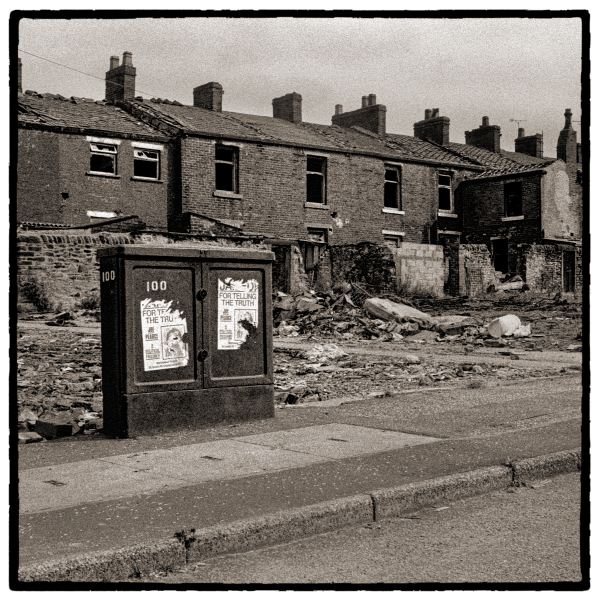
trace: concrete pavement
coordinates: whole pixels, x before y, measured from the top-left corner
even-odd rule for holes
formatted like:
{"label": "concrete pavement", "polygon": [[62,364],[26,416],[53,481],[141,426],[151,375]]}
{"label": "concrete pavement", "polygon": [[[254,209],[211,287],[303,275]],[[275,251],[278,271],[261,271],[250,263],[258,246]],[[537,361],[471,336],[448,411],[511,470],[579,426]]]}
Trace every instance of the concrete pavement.
{"label": "concrete pavement", "polygon": [[[455,488],[478,492],[490,485],[507,485],[519,471],[533,477],[539,472],[577,468],[578,457],[571,452],[536,464],[528,471],[520,459],[579,449],[581,388],[576,376],[541,381],[523,380],[500,388],[441,390],[380,399],[372,399],[341,406],[278,411],[274,420],[143,437],[133,440],[81,439],[22,446],[20,450],[20,562],[22,579],[94,580],[127,578],[144,568],[159,570],[200,555],[196,531],[210,532],[202,552],[229,551],[236,543],[258,544],[340,526],[373,514],[374,491],[453,478]],[[452,487],[447,482],[439,485],[442,494]],[[483,469],[479,476],[468,475]]]}

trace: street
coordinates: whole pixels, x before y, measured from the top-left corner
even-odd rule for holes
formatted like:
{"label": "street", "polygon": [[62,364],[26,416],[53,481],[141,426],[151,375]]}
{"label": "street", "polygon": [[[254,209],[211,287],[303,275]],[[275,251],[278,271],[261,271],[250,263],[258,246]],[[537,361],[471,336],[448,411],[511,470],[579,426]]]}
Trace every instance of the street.
{"label": "street", "polygon": [[257,551],[217,557],[165,576],[154,576],[146,580],[168,584],[183,583],[373,583],[550,582],[580,582],[579,542],[580,474],[569,474],[536,482],[530,487],[511,488],[490,494],[427,509],[406,517],[353,527]]}

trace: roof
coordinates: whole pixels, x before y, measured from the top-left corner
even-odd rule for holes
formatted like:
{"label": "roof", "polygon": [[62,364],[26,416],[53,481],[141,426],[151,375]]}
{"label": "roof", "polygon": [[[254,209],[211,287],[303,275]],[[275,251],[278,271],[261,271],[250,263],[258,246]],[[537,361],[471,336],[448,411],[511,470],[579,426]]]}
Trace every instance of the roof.
{"label": "roof", "polygon": [[72,97],[68,98],[53,94],[38,94],[31,92],[18,96],[18,122],[23,125],[42,126],[51,128],[74,129],[85,131],[102,131],[109,134],[142,136],[163,139],[164,137],[150,126],[140,121],[119,107],[90,99]]}
{"label": "roof", "polygon": [[470,145],[451,142],[446,147],[465,157],[473,160],[485,168],[485,171],[471,175],[469,179],[478,179],[508,175],[513,175],[535,172],[556,161],[554,158],[540,158],[521,153],[504,151],[497,153],[478,147]]}
{"label": "roof", "polygon": [[479,170],[479,165],[474,161],[436,145],[410,136],[393,134],[380,136],[359,127],[346,128],[335,125],[326,125],[306,122],[296,123],[273,117],[225,111],[219,112],[193,106],[176,104],[168,102],[136,100],[131,105],[164,119],[171,125],[179,128],[189,134],[203,135],[215,137],[246,139],[262,142],[346,152],[355,152],[380,155],[400,161],[432,162]]}

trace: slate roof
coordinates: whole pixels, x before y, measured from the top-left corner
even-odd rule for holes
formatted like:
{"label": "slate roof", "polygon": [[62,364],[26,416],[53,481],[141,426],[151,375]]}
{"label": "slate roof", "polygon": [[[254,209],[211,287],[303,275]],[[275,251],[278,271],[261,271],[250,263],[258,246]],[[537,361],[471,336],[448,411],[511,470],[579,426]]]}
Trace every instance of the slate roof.
{"label": "slate roof", "polygon": [[295,124],[286,120],[265,116],[225,111],[221,112],[212,111],[192,106],[169,103],[137,100],[131,104],[152,113],[159,118],[163,117],[170,124],[178,127],[188,133],[217,137],[245,139],[327,150],[360,152],[385,156],[399,161],[434,162],[460,167],[478,169],[479,165],[467,157],[463,157],[440,146],[405,135],[390,134],[382,137],[358,127],[348,128],[337,126],[303,122]]}
{"label": "slate roof", "polygon": [[478,162],[481,166],[485,167],[485,171],[479,173],[475,173],[469,176],[470,179],[479,179],[499,176],[504,175],[522,174],[536,171],[554,162],[557,159],[549,158],[540,158],[520,153],[504,151],[497,153],[481,148],[465,144],[454,143],[450,142],[446,147],[465,157],[469,158]]}
{"label": "slate roof", "polygon": [[82,98],[66,98],[60,95],[27,93],[19,96],[17,106],[19,123],[23,124],[72,129],[78,129],[84,131],[100,131],[116,135],[123,134],[165,139],[162,135],[150,126],[140,121],[123,110],[113,105]]}

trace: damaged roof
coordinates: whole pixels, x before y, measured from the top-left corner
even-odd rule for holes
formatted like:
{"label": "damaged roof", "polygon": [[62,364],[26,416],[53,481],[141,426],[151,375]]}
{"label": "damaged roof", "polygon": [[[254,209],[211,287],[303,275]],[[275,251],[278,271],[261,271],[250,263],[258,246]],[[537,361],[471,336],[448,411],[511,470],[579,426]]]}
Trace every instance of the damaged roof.
{"label": "damaged roof", "polygon": [[101,131],[109,134],[139,136],[164,139],[162,135],[150,126],[140,121],[119,107],[90,99],[73,97],[69,98],[56,94],[38,94],[34,92],[28,92],[19,96],[17,107],[19,124],[72,130],[89,131]]}
{"label": "damaged roof", "polygon": [[156,117],[165,119],[168,124],[191,134],[215,137],[246,139],[261,142],[331,150],[380,155],[401,161],[427,162],[480,170],[477,162],[437,145],[407,135],[387,134],[382,137],[359,127],[346,128],[335,125],[326,125],[306,122],[296,123],[273,117],[226,111],[213,111],[198,107],[169,102],[136,100],[129,103],[133,108],[137,108]]}
{"label": "damaged roof", "polygon": [[540,158],[521,153],[513,152],[502,150],[498,153],[474,146],[465,144],[450,142],[446,147],[466,158],[472,159],[485,168],[485,172],[475,173],[469,176],[470,179],[479,179],[504,175],[515,175],[538,171],[542,168],[553,163],[557,160],[553,158]]}

